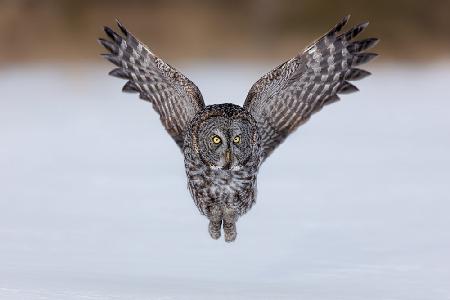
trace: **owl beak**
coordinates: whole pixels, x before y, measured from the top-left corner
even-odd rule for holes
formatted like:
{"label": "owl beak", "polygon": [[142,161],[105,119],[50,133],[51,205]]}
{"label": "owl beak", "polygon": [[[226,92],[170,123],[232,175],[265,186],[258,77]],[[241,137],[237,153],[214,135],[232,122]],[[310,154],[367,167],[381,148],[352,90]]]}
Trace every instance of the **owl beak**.
{"label": "owl beak", "polygon": [[228,170],[230,169],[231,165],[231,152],[230,150],[226,150],[225,153],[225,163],[223,167],[223,169]]}

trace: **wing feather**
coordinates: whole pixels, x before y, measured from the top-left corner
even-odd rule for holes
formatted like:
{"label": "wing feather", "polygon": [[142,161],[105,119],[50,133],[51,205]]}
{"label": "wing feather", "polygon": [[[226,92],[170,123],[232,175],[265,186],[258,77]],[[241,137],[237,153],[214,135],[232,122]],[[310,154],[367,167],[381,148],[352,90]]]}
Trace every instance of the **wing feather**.
{"label": "wing feather", "polygon": [[123,79],[128,80],[122,88],[122,92],[139,93],[139,98],[151,102],[155,110],[160,116],[162,124],[178,145],[182,148],[183,142],[183,135],[194,115],[199,111],[203,109],[205,105],[201,94],[197,86],[185,76],[156,56],[142,43],[137,39],[119,22],[117,22],[122,35],[117,33],[108,27],[104,28],[106,34],[109,39],[100,38],[98,42],[110,52],[102,56],[118,67],[109,72],[109,75]]}
{"label": "wing feather", "polygon": [[346,16],[329,31],[299,54],[266,74],[253,85],[246,98],[244,108],[248,110],[257,121],[260,131],[264,159],[268,157],[277,146],[282,143],[287,136],[310,118],[312,114],[320,110],[323,106],[340,100],[337,94],[345,94],[358,91],[357,87],[348,81],[359,80],[371,74],[369,72],[355,67],[373,59],[378,54],[362,52],[376,45],[379,39],[369,38],[357,41],[351,41],[357,36],[368,26],[368,22],[357,25],[346,32],[339,34],[348,21],[350,16]]}

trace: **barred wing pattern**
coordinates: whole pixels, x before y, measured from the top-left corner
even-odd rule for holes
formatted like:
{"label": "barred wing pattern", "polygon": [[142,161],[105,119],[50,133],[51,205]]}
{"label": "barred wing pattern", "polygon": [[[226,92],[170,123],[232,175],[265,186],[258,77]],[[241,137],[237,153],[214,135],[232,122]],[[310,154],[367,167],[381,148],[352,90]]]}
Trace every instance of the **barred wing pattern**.
{"label": "barred wing pattern", "polygon": [[343,34],[338,35],[348,21],[350,16],[346,16],[336,26],[294,58],[284,63],[265,75],[254,84],[247,95],[244,106],[252,115],[258,123],[263,151],[263,159],[267,158],[276,147],[283,142],[288,135],[310,118],[312,114],[320,110],[323,106],[339,100],[338,94],[350,93],[359,90],[348,81],[361,79],[371,74],[355,67],[370,60],[377,55],[373,53],[363,53],[363,51],[373,46],[379,41],[375,38],[370,38],[358,41],[351,40],[365,29],[368,23],[358,25]]}
{"label": "barred wing pattern", "polygon": [[205,107],[205,105],[201,94],[197,86],[182,74],[156,56],[142,43],[133,36],[124,26],[117,22],[123,36],[120,35],[108,27],[105,27],[105,32],[110,39],[99,39],[99,41],[110,53],[102,55],[107,59],[118,67],[112,70],[109,74],[113,76],[128,80],[122,89],[124,92],[139,93],[141,99],[151,102],[154,108],[160,116],[162,124],[181,149],[183,145],[183,134],[189,123],[196,113]]}

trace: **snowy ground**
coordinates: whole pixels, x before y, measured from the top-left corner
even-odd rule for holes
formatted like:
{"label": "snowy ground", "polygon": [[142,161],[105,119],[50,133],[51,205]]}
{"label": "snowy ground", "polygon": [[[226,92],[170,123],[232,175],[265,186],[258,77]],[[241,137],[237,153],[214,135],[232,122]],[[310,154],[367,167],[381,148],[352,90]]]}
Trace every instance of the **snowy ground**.
{"label": "snowy ground", "polygon": [[[238,224],[238,240],[232,244],[212,240],[207,233],[207,220],[198,213],[187,191],[182,157],[173,142],[164,131],[150,105],[120,91],[122,81],[105,76],[105,68],[42,66],[2,69],[0,73],[0,299],[307,299],[384,300],[401,299],[450,299],[450,68],[443,66],[397,66],[372,68],[374,75],[357,84],[362,92],[347,96],[340,102],[324,109],[292,136],[270,157],[260,171],[258,203]],[[241,104],[250,86],[266,68],[251,66],[224,66],[217,68],[213,65],[188,67],[186,72],[200,87],[208,103],[230,101]]]}

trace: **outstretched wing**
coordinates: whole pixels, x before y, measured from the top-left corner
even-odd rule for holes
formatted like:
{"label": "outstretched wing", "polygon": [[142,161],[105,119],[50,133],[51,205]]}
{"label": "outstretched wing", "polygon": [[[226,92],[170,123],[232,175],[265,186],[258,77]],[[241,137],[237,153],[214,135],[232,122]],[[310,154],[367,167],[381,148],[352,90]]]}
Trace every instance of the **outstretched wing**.
{"label": "outstretched wing", "polygon": [[295,57],[279,66],[259,79],[251,88],[244,103],[244,108],[250,112],[257,122],[260,132],[264,159],[268,157],[275,148],[284,141],[287,136],[302,124],[308,120],[312,114],[320,110],[323,106],[339,100],[338,94],[350,93],[359,90],[348,81],[361,79],[371,74],[355,67],[370,60],[377,55],[373,53],[363,53],[363,51],[375,45],[379,39],[371,38],[358,41],[351,40],[365,29],[369,23],[364,23],[356,26],[343,34],[338,34],[349,20],[348,15],[327,33]]}
{"label": "outstretched wing", "polygon": [[109,74],[113,76],[128,80],[122,89],[124,92],[139,93],[141,99],[151,102],[154,108],[160,116],[162,124],[178,145],[182,148],[183,142],[183,134],[194,115],[205,106],[202,96],[197,86],[186,77],[175,69],[156,56],[142,43],[133,36],[124,26],[117,22],[120,29],[123,35],[120,35],[108,27],[105,27],[105,31],[109,39],[104,39],[100,38],[99,41],[110,53],[102,55],[107,59],[118,67],[112,70]]}

